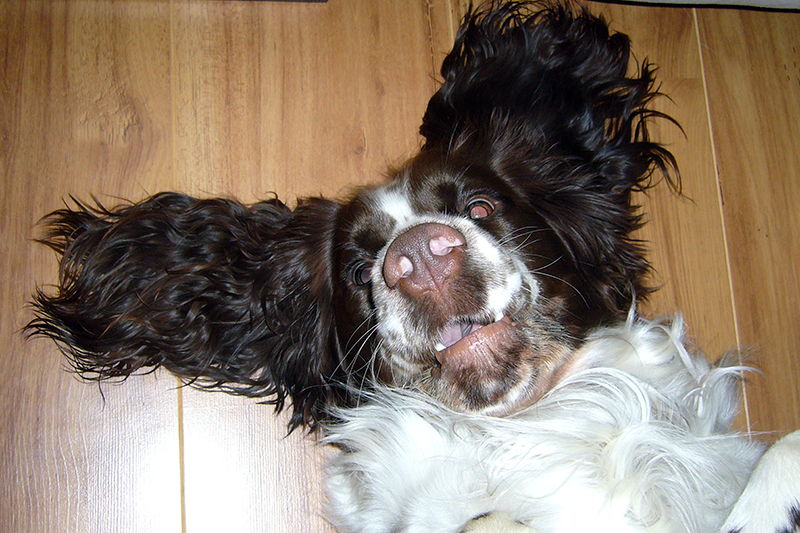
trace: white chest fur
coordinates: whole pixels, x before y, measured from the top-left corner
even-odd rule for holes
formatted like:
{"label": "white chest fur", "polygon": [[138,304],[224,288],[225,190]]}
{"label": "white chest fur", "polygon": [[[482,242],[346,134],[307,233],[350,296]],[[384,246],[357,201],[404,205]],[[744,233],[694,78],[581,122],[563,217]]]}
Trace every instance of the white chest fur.
{"label": "white chest fur", "polygon": [[501,512],[542,532],[717,532],[740,494],[763,449],[727,430],[738,406],[739,369],[723,363],[711,368],[703,357],[688,354],[683,344],[681,319],[669,324],[632,318],[618,327],[598,330],[583,347],[585,366],[532,407],[506,419],[452,412],[412,392],[382,389],[365,405],[338,413],[343,421],[328,429],[327,441],[343,448],[328,469],[329,518],[341,532],[458,532],[470,519],[488,512]]}

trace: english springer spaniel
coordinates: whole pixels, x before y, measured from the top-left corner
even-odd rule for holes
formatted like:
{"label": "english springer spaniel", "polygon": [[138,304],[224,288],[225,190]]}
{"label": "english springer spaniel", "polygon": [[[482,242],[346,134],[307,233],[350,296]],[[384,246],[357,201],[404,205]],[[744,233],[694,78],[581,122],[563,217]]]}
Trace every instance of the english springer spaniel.
{"label": "english springer spaniel", "polygon": [[787,436],[762,457],[763,447],[728,429],[737,410],[740,369],[729,357],[714,365],[686,349],[680,319],[651,321],[635,314],[636,302],[650,293],[643,247],[632,234],[643,220],[630,195],[651,186],[659,172],[677,189],[679,180],[673,155],[648,137],[649,121],[669,118],[648,107],[657,93],[651,64],[629,68],[629,40],[580,7],[497,1],[468,13],[442,69],[444,83],[430,101],[420,129],[425,141],[419,153],[380,185],[359,190],[347,199],[305,198],[292,208],[274,198],[253,205],[167,193],[110,209],[78,202],[47,217],[44,242],[62,256],[59,280],[54,292],[37,292],[28,333],[54,338],[81,375],[97,379],[120,378],[162,366],[194,385],[262,398],[292,410],[291,428],[305,425],[320,430],[323,441],[339,449],[328,470],[328,517],[341,532],[714,532],[775,533],[797,530],[800,519],[800,435]]}

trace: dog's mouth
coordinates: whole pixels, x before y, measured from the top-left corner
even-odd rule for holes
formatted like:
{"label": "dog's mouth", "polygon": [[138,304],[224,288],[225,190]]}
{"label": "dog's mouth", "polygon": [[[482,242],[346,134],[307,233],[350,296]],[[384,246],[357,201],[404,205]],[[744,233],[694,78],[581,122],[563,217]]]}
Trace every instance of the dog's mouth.
{"label": "dog's mouth", "polygon": [[436,351],[435,356],[441,367],[469,365],[480,365],[482,360],[504,351],[504,346],[508,341],[515,326],[514,322],[504,315],[491,323],[469,322],[455,322],[447,325],[443,330],[435,347]]}

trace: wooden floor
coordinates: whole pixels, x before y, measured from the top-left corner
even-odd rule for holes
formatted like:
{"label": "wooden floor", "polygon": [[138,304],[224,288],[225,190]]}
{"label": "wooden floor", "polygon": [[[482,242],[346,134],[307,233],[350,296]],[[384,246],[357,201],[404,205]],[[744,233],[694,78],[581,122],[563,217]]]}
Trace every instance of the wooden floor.
{"label": "wooden floor", "polygon": [[[2,238],[0,297],[0,528],[9,532],[328,532],[320,515],[320,470],[326,451],[298,432],[285,437],[285,418],[251,401],[181,388],[171,376],[160,373],[97,389],[64,372],[62,359],[52,343],[25,340],[18,333],[31,315],[24,305],[37,284],[53,283],[57,271],[52,252],[32,243],[37,219],[70,196],[137,199],[164,189],[254,201],[275,190],[283,199],[312,194],[342,195],[349,186],[379,180],[386,165],[403,160],[420,144],[416,131],[427,100],[436,87],[435,74],[464,6],[453,0],[331,0],[327,3],[181,1],[0,1],[0,230]],[[644,200],[652,223],[644,230],[662,287],[647,312],[684,312],[698,346],[714,357],[731,348],[757,352],[762,375],[752,375],[746,386],[746,424],[770,439],[800,424],[800,13],[596,5],[634,41],[635,55],[658,63],[664,91],[673,97],[659,105],[683,124],[685,136],[669,125],[656,129],[680,160],[687,199],[677,198],[663,187]]]}

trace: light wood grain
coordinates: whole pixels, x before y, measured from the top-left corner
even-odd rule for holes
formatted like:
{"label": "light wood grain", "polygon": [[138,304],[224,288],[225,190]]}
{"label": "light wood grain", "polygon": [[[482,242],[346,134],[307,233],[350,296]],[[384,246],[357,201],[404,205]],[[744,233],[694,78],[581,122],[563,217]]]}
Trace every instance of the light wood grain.
{"label": "light wood grain", "polygon": [[[165,373],[134,378],[119,386],[85,385],[63,370],[63,360],[51,343],[23,340],[18,331],[31,316],[23,305],[36,285],[55,280],[53,253],[31,243],[35,221],[71,194],[84,199],[93,193],[108,203],[168,189],[254,201],[274,191],[285,200],[307,195],[341,195],[354,185],[379,181],[387,165],[401,161],[418,147],[417,127],[467,1],[330,0],[323,4],[272,2],[38,0],[0,3],[0,228],[6,253],[0,255],[0,339],[0,401],[0,525],[8,532],[233,531],[331,531],[320,516],[323,450],[301,432],[285,436],[286,418],[253,401],[184,389]],[[677,155],[684,178],[684,200],[661,186],[642,199],[651,222],[640,234],[649,242],[660,290],[645,311],[654,314],[684,310],[692,337],[713,357],[740,343],[763,350],[764,377],[746,388],[755,429],[784,431],[800,425],[798,401],[798,204],[800,189],[798,154],[798,18],[797,14],[663,8],[594,4],[618,30],[631,34],[636,57],[657,63],[666,98],[658,105],[681,122],[686,135],[663,123],[652,130]]]}
{"label": "light wood grain", "polygon": [[763,377],[753,377],[748,396],[753,426],[755,430],[787,432],[800,426],[800,267],[800,99],[800,13],[779,14],[757,12],[700,10],[698,16],[708,90],[731,267],[739,335],[743,347],[757,351],[756,365],[763,371]]}
{"label": "light wood grain", "polygon": [[359,1],[337,2],[322,4],[275,3],[176,3],[174,10],[174,104],[176,139],[176,177],[193,189],[204,194],[233,194],[251,202],[274,190],[287,201],[301,195],[341,195],[355,185],[377,181],[388,165],[406,158],[420,145],[416,133],[424,106],[436,86],[432,75],[428,16],[426,2]]}
{"label": "light wood grain", "polygon": [[186,532],[214,532],[222,530],[274,533],[301,531],[333,531],[321,517],[322,485],[322,469],[325,451],[300,429],[287,437],[287,416],[274,417],[272,409],[244,399],[187,390],[183,400]]}
{"label": "light wood grain", "polygon": [[649,250],[654,272],[652,283],[660,287],[642,311],[651,315],[683,313],[690,333],[713,360],[736,346],[733,312],[717,186],[701,68],[692,9],[599,5],[594,9],[605,15],[614,29],[625,32],[632,40],[633,55],[638,63],[648,61],[657,67],[657,83],[664,96],[654,102],[655,108],[671,116],[680,124],[680,129],[664,120],[653,120],[650,128],[652,135],[675,155],[682,176],[681,195],[676,194],[663,182],[639,198],[647,223],[640,233]]}
{"label": "light wood grain", "polygon": [[105,386],[101,395],[96,386],[85,385],[63,371],[64,360],[50,342],[24,342],[18,331],[30,317],[23,305],[37,284],[51,282],[56,274],[52,253],[31,243],[37,218],[61,204],[62,198],[73,192],[84,197],[91,191],[113,196],[134,196],[171,176],[168,57],[169,11],[155,3],[142,12],[138,3],[66,2],[7,2],[0,4],[0,47],[3,56],[0,91],[0,171],[2,178],[0,225],[5,252],[0,255],[0,317],[2,401],[0,425],[2,461],[0,472],[0,526],[5,532],[176,531],[181,527],[180,450],[175,380],[167,375],[132,380],[123,386]]}

